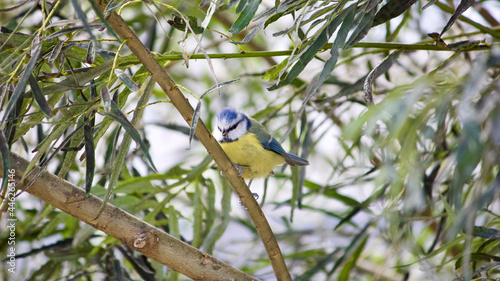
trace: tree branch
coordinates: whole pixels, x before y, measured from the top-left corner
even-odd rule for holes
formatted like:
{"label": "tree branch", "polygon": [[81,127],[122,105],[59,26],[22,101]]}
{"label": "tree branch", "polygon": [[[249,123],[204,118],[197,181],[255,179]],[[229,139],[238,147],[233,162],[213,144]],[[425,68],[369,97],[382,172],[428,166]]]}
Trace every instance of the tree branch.
{"label": "tree branch", "polygon": [[[173,270],[183,274],[195,280],[258,280],[258,279],[226,264],[153,226],[139,219],[119,208],[108,203],[100,216],[94,220],[104,201],[94,195],[86,196],[85,191],[58,177],[44,170],[40,175],[26,191],[49,204],[98,229],[115,238],[135,250],[167,266]],[[30,162],[15,154],[11,154],[11,167],[14,171],[18,190],[22,188],[33,179],[32,175],[37,174],[40,168],[36,167],[30,172],[31,176],[27,177],[23,182],[19,182]],[[0,160],[0,174],[3,178],[3,164]]]}
{"label": "tree branch", "polygon": [[[238,195],[242,203],[247,210],[264,245],[275,274],[278,280],[292,280],[279,247],[276,239],[263,212],[237,170],[210,132],[200,119],[196,128],[195,134],[213,158],[221,170],[223,174]],[[122,40],[126,40],[127,45],[134,55],[138,58],[154,79],[167,95],[173,104],[181,114],[188,124],[191,125],[194,110],[185,97],[165,70],[158,62],[153,55],[142,43],[121,17],[118,13],[113,13],[107,19],[108,23]],[[93,0],[102,12],[106,7],[107,3],[104,1]]]}

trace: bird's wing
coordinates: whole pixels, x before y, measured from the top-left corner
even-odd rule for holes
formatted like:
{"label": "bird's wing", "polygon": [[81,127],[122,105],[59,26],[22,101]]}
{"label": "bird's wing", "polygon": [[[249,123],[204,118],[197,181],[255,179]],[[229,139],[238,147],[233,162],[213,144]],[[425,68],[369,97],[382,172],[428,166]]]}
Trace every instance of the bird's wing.
{"label": "bird's wing", "polygon": [[250,133],[254,133],[262,144],[265,149],[272,151],[284,157],[286,162],[290,165],[295,166],[304,166],[309,164],[308,161],[297,156],[286,152],[278,141],[269,134],[263,126],[263,125],[254,119],[251,119],[252,124],[249,130]]}
{"label": "bird's wing", "polygon": [[248,131],[251,133],[255,134],[258,139],[262,144],[264,148],[270,150],[279,154],[285,157],[286,157],[286,152],[282,147],[277,140],[272,137],[271,136],[264,127],[264,126],[254,119],[251,119],[251,123],[252,123]]}

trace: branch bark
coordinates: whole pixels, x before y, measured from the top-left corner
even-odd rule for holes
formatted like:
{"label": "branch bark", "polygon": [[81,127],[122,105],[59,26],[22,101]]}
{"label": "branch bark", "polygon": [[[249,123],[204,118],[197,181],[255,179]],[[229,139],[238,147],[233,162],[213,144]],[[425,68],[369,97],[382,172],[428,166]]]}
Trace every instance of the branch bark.
{"label": "branch bark", "polygon": [[[202,121],[200,120],[196,128],[195,133],[198,138],[213,158],[221,170],[223,174],[238,195],[242,203],[247,210],[258,233],[263,243],[276,276],[277,280],[292,280],[276,239],[263,212],[244,181],[239,175],[240,174]],[[121,16],[114,12],[106,20],[120,38],[125,41],[128,47],[131,51],[140,61],[151,74],[153,78],[163,90],[180,113],[190,126],[194,110],[185,97],[165,70],[129,27],[125,22]],[[93,0],[102,12],[106,7],[107,3],[104,1]]]}
{"label": "branch bark", "polygon": [[[85,191],[58,177],[44,170],[40,175],[26,191],[51,205],[96,228],[117,239],[131,248],[145,255],[194,280],[258,280],[258,279],[226,264],[153,226],[139,219],[119,208],[108,203],[100,216],[95,220],[103,201],[94,195],[86,196]],[[11,165],[10,169],[14,169],[18,189],[22,189],[34,177],[29,175],[23,182],[19,182],[30,162],[15,154],[11,154]],[[36,166],[29,174],[36,175],[40,168]],[[0,160],[0,174],[3,178],[3,164]]]}

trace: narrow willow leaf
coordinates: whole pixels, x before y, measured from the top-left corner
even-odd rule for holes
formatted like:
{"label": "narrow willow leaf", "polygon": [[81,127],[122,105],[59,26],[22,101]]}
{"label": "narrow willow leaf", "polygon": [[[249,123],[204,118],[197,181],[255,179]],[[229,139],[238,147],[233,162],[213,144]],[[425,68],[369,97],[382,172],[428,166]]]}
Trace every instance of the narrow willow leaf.
{"label": "narrow willow leaf", "polygon": [[204,98],[207,94],[215,90],[217,90],[234,83],[235,82],[239,81],[242,78],[239,78],[235,79],[218,83],[210,88],[200,96],[200,100]]}
{"label": "narrow willow leaf", "polygon": [[42,46],[39,36],[36,36],[33,40],[31,47],[31,57],[18,82],[10,99],[3,116],[2,120],[2,124],[6,121],[11,112],[14,108],[18,100],[23,93],[27,82],[36,64],[41,52]]}
{"label": "narrow willow leaf", "polygon": [[[85,29],[85,26],[73,26],[75,27],[66,28],[53,33],[49,35],[44,39],[47,40],[47,41],[56,37],[60,36],[65,35],[68,33],[72,33],[80,30]],[[99,23],[92,23],[94,24],[89,24],[89,27],[92,28],[103,28],[104,26],[103,24]]]}
{"label": "narrow willow leaf", "polygon": [[319,50],[323,48],[333,34],[349,12],[353,9],[350,7],[345,9],[323,29],[323,31],[316,37],[314,42],[304,50],[304,51],[297,55],[299,58],[290,71],[287,76],[276,85],[275,85],[267,89],[271,90],[275,90],[291,83],[291,81],[297,77],[304,69],[308,63],[309,63]]}
{"label": "narrow willow leaf", "polygon": [[352,254],[352,255],[349,256],[347,261],[345,265],[342,269],[339,274],[338,280],[341,281],[348,281],[349,279],[350,272],[354,269],[357,261],[368,240],[369,236],[367,235],[366,235],[359,245]]}
{"label": "narrow willow leaf", "polygon": [[107,20],[106,21],[106,16],[102,13],[100,9],[97,5],[95,1],[90,1],[92,8],[101,22],[103,23],[105,27],[107,32],[111,33],[118,41],[118,42],[122,42],[120,38],[109,24]]}
{"label": "narrow willow leaf", "polygon": [[355,11],[355,5],[352,5],[343,11],[346,11],[346,15],[343,21],[342,25],[337,34],[330,51],[331,56],[324,65],[323,69],[319,75],[315,80],[308,93],[305,99],[303,104],[307,103],[316,91],[326,80],[335,67],[340,53],[339,50],[345,42],[347,35],[353,24],[354,17]]}
{"label": "narrow willow leaf", "polygon": [[236,34],[246,27],[248,25],[255,14],[261,2],[261,0],[242,0],[239,5],[237,9],[237,14],[241,9],[241,12],[239,16],[235,22],[229,30],[232,34]]}
{"label": "narrow willow leaf", "polygon": [[111,100],[107,86],[104,86],[101,90],[101,94],[102,104],[106,112],[110,112],[111,110]]}
{"label": "narrow willow leaf", "polygon": [[104,114],[113,118],[121,124],[126,131],[139,146],[143,152],[147,159],[152,169],[156,172],[158,172],[152,160],[147,147],[143,141],[139,133],[128,120],[124,114],[119,109],[115,102],[111,102],[111,112],[101,112]]}
{"label": "narrow willow leaf", "polygon": [[2,184],[0,190],[3,194],[4,189],[7,185],[9,181],[9,177],[10,173],[9,174],[10,166],[10,150],[5,137],[4,132],[3,130],[0,130],[0,154],[2,157],[3,171]]}
{"label": "narrow willow leaf", "polygon": [[368,74],[366,78],[363,86],[363,90],[365,94],[365,101],[369,104],[373,104],[373,82],[377,76],[387,72],[392,63],[388,64],[384,63],[387,61],[394,61],[399,55],[401,51],[399,50],[398,50],[392,53],[387,57]]}
{"label": "narrow willow leaf", "polygon": [[205,223],[204,224],[205,228],[204,232],[206,233],[212,230],[217,214],[217,211],[215,206],[216,196],[216,191],[215,186],[211,180],[207,180],[206,189],[207,187],[207,206]]}
{"label": "narrow willow leaf", "polygon": [[252,40],[255,35],[257,35],[259,31],[263,29],[264,27],[264,23],[260,23],[247,34],[242,41],[238,42],[232,42],[230,43],[237,44],[246,44]]}
{"label": "narrow willow leaf", "polygon": [[456,52],[460,51],[464,51],[472,48],[477,46],[482,42],[478,40],[465,40],[467,41],[462,41],[451,43],[447,45],[448,49],[449,49]]}
{"label": "narrow willow leaf", "polygon": [[109,15],[115,11],[115,9],[116,9],[122,6],[122,4],[126,1],[122,0],[113,0],[109,1],[103,13],[105,15]]}
{"label": "narrow willow leaf", "polygon": [[126,87],[132,91],[137,91],[139,90],[139,86],[133,81],[131,77],[122,70],[120,69],[115,69],[115,75],[124,83]]}
{"label": "narrow willow leaf", "polygon": [[231,203],[232,189],[227,180],[222,180],[222,196],[221,203],[222,209],[221,222],[211,229],[204,239],[203,243],[201,247],[208,253],[212,253],[215,243],[224,233],[231,220],[232,220],[230,215],[231,207]]}
{"label": "narrow willow leaf", "polygon": [[475,226],[473,230],[473,236],[481,237],[487,239],[500,239],[500,231],[496,229],[492,228],[488,228],[479,226]]}
{"label": "narrow willow leaf", "polygon": [[59,56],[61,52],[63,45],[62,41],[61,43],[60,41],[53,49],[51,52],[48,60],[47,63],[52,64]]}
{"label": "narrow willow leaf", "polygon": [[388,21],[402,14],[414,4],[417,0],[390,0],[378,11],[373,20],[372,27],[379,25]]}
{"label": "narrow willow leaf", "polygon": [[[319,99],[315,101],[320,103],[327,102],[331,102],[340,98],[351,95],[359,91],[362,91],[368,74],[355,81],[356,82],[345,87],[335,95],[331,97],[323,99]],[[393,56],[391,60],[385,59],[380,65],[376,66],[379,68],[374,72],[373,80],[377,78],[381,75],[387,72],[388,70],[393,64],[397,56]]]}
{"label": "narrow willow leaf", "polygon": [[361,20],[360,20],[358,25],[351,35],[344,47],[344,49],[348,49],[361,40],[365,37],[372,25],[375,14],[376,9],[374,9],[367,13],[363,13]]}
{"label": "narrow willow leaf", "polygon": [[341,249],[337,249],[335,250],[329,254],[319,258],[316,258],[315,264],[304,273],[293,280],[298,281],[308,281],[312,280],[312,277],[318,273],[323,272],[324,272],[325,267],[331,263],[334,258],[338,253]]}
{"label": "narrow willow leaf", "polygon": [[30,73],[28,80],[32,91],[36,102],[39,106],[42,111],[44,112],[47,117],[51,117],[52,115],[52,109],[45,99],[41,89],[35,77],[31,74]]}
{"label": "narrow willow leaf", "polygon": [[292,184],[292,196],[290,202],[290,209],[291,207],[290,216],[290,222],[293,222],[293,217],[295,209],[296,206],[301,205],[299,197],[300,192],[301,194],[301,190],[299,175],[299,167],[290,167],[292,172],[291,178]]}
{"label": "narrow willow leaf", "polygon": [[[64,139],[59,146],[55,148],[47,159],[45,159],[43,163],[38,170],[33,176],[30,182],[20,191],[18,193],[16,196],[22,193],[31,186],[34,182],[42,173],[47,167],[53,158],[60,152],[62,148],[66,146],[67,144],[80,129],[84,126],[80,125]],[[21,180],[22,181],[31,173],[33,168],[37,163],[43,156],[46,151],[49,151],[49,145],[53,142],[45,141],[45,144],[35,156],[31,161],[25,171]],[[60,126],[49,134],[46,139],[54,140],[54,145],[58,141],[62,134],[70,125]]]}
{"label": "narrow willow leaf", "polygon": [[203,211],[205,208],[201,199],[203,194],[200,183],[196,181],[195,186],[195,190],[193,198],[193,202],[192,204],[194,208],[193,215],[193,235],[192,244],[194,247],[198,247],[202,244],[203,236],[202,238],[203,215]]}
{"label": "narrow willow leaf", "polygon": [[86,58],[85,62],[90,64],[94,64],[95,63],[96,53],[95,40],[90,40],[90,41],[88,45]]}
{"label": "narrow willow leaf", "polygon": [[92,32],[92,28],[90,24],[88,23],[85,12],[82,9],[82,8],[78,2],[78,0],[70,0],[72,5],[74,8],[79,19],[82,21],[84,29],[88,33],[92,40],[95,40],[95,38]]}
{"label": "narrow willow leaf", "polygon": [[485,146],[481,144],[481,128],[476,122],[470,119],[463,120],[463,127],[460,140],[455,150],[456,152],[456,165],[451,186],[447,195],[451,206],[455,206],[457,210],[461,209],[463,199],[462,197],[464,186],[471,178],[475,169],[481,160]]}
{"label": "narrow willow leaf", "polygon": [[207,14],[201,25],[202,28],[205,29],[207,28],[213,16],[213,15],[217,8],[217,4],[215,1],[211,1],[210,4],[210,5],[207,11]]}
{"label": "narrow willow leaf", "polygon": [[201,101],[202,100],[198,101],[197,105],[194,111],[191,123],[189,134],[189,145],[188,149],[191,147],[191,143],[195,133],[196,127],[198,123],[201,112]]}
{"label": "narrow willow leaf", "polygon": [[429,0],[429,2],[422,7],[421,10],[425,10],[426,9],[432,5],[439,0]]}
{"label": "narrow willow leaf", "polygon": [[386,190],[389,186],[389,184],[386,184],[376,191],[368,198],[357,206],[352,208],[348,214],[336,225],[334,229],[338,229],[339,227],[345,223],[350,221],[350,219],[356,215],[360,211],[368,207],[370,203],[384,195]]}
{"label": "narrow willow leaf", "polygon": [[288,65],[288,62],[289,58],[287,57],[280,63],[270,68],[270,69],[265,72],[262,78],[263,79],[270,81],[274,81],[278,79],[282,70]]}
{"label": "narrow willow leaf", "polygon": [[447,23],[443,29],[440,34],[440,37],[453,25],[460,15],[464,13],[473,3],[474,5],[475,0],[462,0],[458,6],[454,13]]}
{"label": "narrow willow leaf", "polygon": [[177,238],[180,238],[180,232],[178,218],[178,213],[175,209],[174,206],[170,205],[168,208],[168,218],[169,234]]}
{"label": "narrow willow leaf", "polygon": [[380,1],[378,0],[369,0],[369,1],[366,5],[365,9],[364,10],[365,13],[369,12],[376,8]]}
{"label": "narrow willow leaf", "polygon": [[330,272],[330,274],[333,274],[342,263],[353,255],[354,252],[361,246],[363,246],[370,234],[368,230],[370,227],[374,222],[373,221],[369,221],[356,235],[351,241],[351,243],[345,248],[345,252],[344,253],[335,263],[333,267]]}
{"label": "narrow willow leaf", "polygon": [[84,115],[84,123],[85,121],[84,130],[84,140],[86,160],[86,177],[85,182],[86,180],[85,188],[87,195],[89,194],[91,189],[95,171],[95,149],[94,144],[93,129],[95,121],[95,111],[92,111],[90,116]]}
{"label": "narrow willow leaf", "polygon": [[240,0],[237,7],[235,12],[238,14],[242,12],[248,4],[249,1],[252,1],[250,0]]}
{"label": "narrow willow leaf", "polygon": [[107,77],[107,73],[112,67],[114,61],[107,61],[102,64],[96,67],[91,67],[84,69],[87,71],[80,73],[78,73],[71,75],[64,80],[55,84],[50,85],[43,88],[44,95],[48,95],[65,92],[65,91],[77,89],[84,89],[88,87],[87,84],[92,80],[97,78],[101,76]]}

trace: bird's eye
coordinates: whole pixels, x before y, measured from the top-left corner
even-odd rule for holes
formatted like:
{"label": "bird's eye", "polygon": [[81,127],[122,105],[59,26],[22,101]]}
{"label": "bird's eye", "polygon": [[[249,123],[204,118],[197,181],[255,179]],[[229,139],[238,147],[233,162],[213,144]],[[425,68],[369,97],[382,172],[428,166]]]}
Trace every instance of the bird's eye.
{"label": "bird's eye", "polygon": [[222,129],[218,126],[217,125],[218,130],[222,132]]}
{"label": "bird's eye", "polygon": [[229,128],[228,129],[227,131],[231,131],[235,129],[239,124],[239,123],[240,122],[236,123]]}

